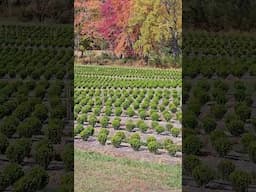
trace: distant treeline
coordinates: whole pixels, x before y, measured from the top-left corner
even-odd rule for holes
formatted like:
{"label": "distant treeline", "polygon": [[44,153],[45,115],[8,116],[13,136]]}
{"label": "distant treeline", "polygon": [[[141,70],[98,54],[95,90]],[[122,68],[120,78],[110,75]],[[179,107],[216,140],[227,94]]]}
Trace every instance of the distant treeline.
{"label": "distant treeline", "polygon": [[73,22],[73,0],[0,0],[0,17],[3,17],[16,18],[21,21],[25,21],[28,22],[32,21],[43,22],[41,23],[50,21],[56,23],[69,23]]}
{"label": "distant treeline", "polygon": [[255,31],[256,27],[256,21],[255,23],[256,13],[256,0],[183,0],[183,28],[192,27],[214,31],[225,30],[233,30],[231,29],[246,31]]}

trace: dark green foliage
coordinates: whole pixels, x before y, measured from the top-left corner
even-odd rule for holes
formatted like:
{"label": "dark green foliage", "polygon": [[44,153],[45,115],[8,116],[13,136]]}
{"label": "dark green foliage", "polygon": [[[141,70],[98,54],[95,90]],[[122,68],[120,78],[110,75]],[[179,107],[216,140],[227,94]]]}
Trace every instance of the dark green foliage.
{"label": "dark green foliage", "polygon": [[220,119],[222,118],[227,111],[226,106],[221,104],[216,104],[211,107],[211,111],[215,117],[215,118]]}
{"label": "dark green foliage", "polygon": [[0,133],[0,153],[3,154],[4,154],[9,144],[8,138],[4,135],[5,134]]}
{"label": "dark green foliage", "polygon": [[254,141],[250,143],[248,147],[248,151],[250,160],[255,163],[256,163],[256,142]]}
{"label": "dark green foliage", "polygon": [[225,160],[221,160],[218,165],[217,168],[218,168],[218,172],[221,178],[221,179],[226,180],[228,180],[230,175],[235,169],[235,164],[231,161],[227,160],[223,159]]}
{"label": "dark green foliage", "polygon": [[214,179],[214,174],[213,170],[211,170],[208,166],[204,165],[199,165],[193,169],[192,174],[192,175],[196,182],[200,187],[203,186],[204,186],[210,182],[210,181]]}
{"label": "dark green foliage", "polygon": [[27,139],[19,139],[14,142],[13,142],[7,147],[6,151],[6,155],[10,162],[21,163],[25,157],[29,155],[31,148],[31,141]]}
{"label": "dark green foliage", "polygon": [[8,117],[3,119],[0,125],[0,132],[7,136],[7,137],[11,137],[16,131],[16,128],[19,123],[18,119],[14,116],[10,116]]}
{"label": "dark green foliage", "polygon": [[214,131],[217,125],[216,121],[210,116],[205,116],[207,117],[204,117],[202,121],[202,125],[206,133],[209,133],[213,131],[213,129]]}
{"label": "dark green foliage", "polygon": [[232,144],[230,142],[227,137],[219,137],[217,138],[212,141],[212,145],[214,148],[218,153],[220,157],[223,157],[227,155],[232,148]]}
{"label": "dark green foliage", "polygon": [[41,129],[42,125],[40,121],[37,117],[30,117],[26,119],[21,123],[19,125],[17,128],[17,131],[20,137],[28,137],[28,138],[35,134],[39,133]]}
{"label": "dark green foliage", "polygon": [[61,154],[61,157],[63,161],[65,166],[65,170],[70,171],[74,170],[74,148],[73,144],[69,144],[65,145],[64,149]]}
{"label": "dark green foliage", "polygon": [[61,141],[61,137],[62,139],[64,124],[63,126],[63,121],[60,119],[50,119],[48,123],[48,126],[46,130],[46,134],[48,139],[54,144],[60,143]]}
{"label": "dark green foliage", "polygon": [[186,155],[183,160],[183,168],[185,172],[189,175],[193,175],[192,174],[193,169],[201,164],[201,162],[197,156],[193,155]]}
{"label": "dark green foliage", "polygon": [[238,119],[234,119],[232,120],[228,123],[226,123],[227,128],[231,134],[235,136],[239,136],[244,133],[244,125],[243,121],[242,121]]}
{"label": "dark green foliage", "polygon": [[244,103],[239,103],[239,104],[235,106],[235,111],[238,116],[239,116],[242,121],[244,121],[250,118],[251,112],[251,108],[247,106],[247,104],[243,102]]}
{"label": "dark green foliage", "polygon": [[48,166],[53,158],[53,146],[50,142],[50,141],[45,139],[36,143],[33,150],[32,155],[37,164],[38,164],[44,168],[47,169]]}
{"label": "dark green foliage", "polygon": [[46,106],[43,104],[37,104],[35,107],[35,109],[33,113],[33,115],[42,121],[42,122],[47,119],[48,115],[48,111]]}
{"label": "dark green foliage", "polygon": [[14,185],[14,192],[35,192],[42,189],[47,185],[49,181],[49,177],[46,171],[42,168],[38,166],[35,166],[24,176],[19,179]]}
{"label": "dark green foliage", "polygon": [[186,111],[184,115],[183,114],[183,118],[182,123],[185,128],[190,128],[194,129],[197,125],[197,119],[196,115],[192,112],[190,111]]}
{"label": "dark green foliage", "polygon": [[236,192],[244,192],[248,191],[248,187],[251,182],[251,175],[250,175],[246,172],[238,170],[230,174],[229,180],[231,181],[233,189]]}
{"label": "dark green foliage", "polygon": [[24,175],[24,173],[21,166],[15,163],[10,163],[5,166],[4,167],[1,172],[0,177],[0,190],[2,190],[11,185],[17,180]]}
{"label": "dark green foliage", "polygon": [[199,154],[201,149],[203,145],[199,138],[195,136],[191,135],[191,136],[186,137],[183,143],[183,152],[188,155],[190,154],[194,155],[198,155]]}
{"label": "dark green foliage", "polygon": [[248,151],[248,148],[252,142],[256,140],[256,136],[251,133],[245,133],[242,135],[241,142],[245,151]]}

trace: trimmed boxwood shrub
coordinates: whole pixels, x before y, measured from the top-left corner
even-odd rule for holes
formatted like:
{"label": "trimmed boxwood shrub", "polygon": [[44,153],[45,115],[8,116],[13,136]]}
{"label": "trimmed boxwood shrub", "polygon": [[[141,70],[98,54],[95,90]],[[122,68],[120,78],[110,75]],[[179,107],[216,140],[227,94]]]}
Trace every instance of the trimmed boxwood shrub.
{"label": "trimmed boxwood shrub", "polygon": [[76,135],[80,134],[83,130],[84,128],[82,124],[77,124],[74,129],[74,134]]}
{"label": "trimmed boxwood shrub", "polygon": [[106,128],[101,128],[97,137],[97,141],[98,140],[100,144],[105,145],[106,142],[109,134],[109,130],[105,129]]}
{"label": "trimmed boxwood shrub", "polygon": [[173,104],[170,104],[170,108],[169,106],[171,112],[174,113],[178,112],[177,111],[177,107]]}
{"label": "trimmed boxwood shrub", "polygon": [[247,104],[243,102],[244,103],[240,103],[235,106],[235,111],[238,116],[239,116],[242,121],[244,121],[250,118],[251,112],[251,108],[247,106]]}
{"label": "trimmed boxwood shrub", "polygon": [[193,135],[189,136],[187,136],[184,140],[183,145],[183,149],[184,153],[188,155],[192,154],[193,155],[197,155],[201,152],[200,151],[203,146],[203,145],[199,138]]}
{"label": "trimmed boxwood shrub", "polygon": [[187,110],[188,110],[195,114],[195,115],[199,115],[200,111],[202,106],[198,99],[197,99],[193,97],[193,98],[190,99],[187,105]]}
{"label": "trimmed boxwood shrub", "polygon": [[49,181],[49,177],[47,173],[43,168],[39,166],[35,166],[24,176],[19,179],[14,185],[14,187],[13,191],[16,192],[25,192],[23,191],[29,192],[33,192],[38,191],[42,189],[47,185]]}
{"label": "trimmed boxwood shrub", "polygon": [[49,140],[54,144],[61,143],[61,139],[62,139],[64,124],[63,126],[63,120],[59,119],[50,119],[48,123],[48,126],[46,130],[46,135]]}
{"label": "trimmed boxwood shrub", "polygon": [[131,135],[129,142],[132,148],[136,151],[138,151],[141,146],[141,144],[140,137],[138,133],[134,133],[136,134]]}
{"label": "trimmed boxwood shrub", "polygon": [[174,156],[176,153],[177,152],[179,151],[179,147],[175,144],[169,144],[169,146],[168,144],[166,148],[165,148],[171,156]]}
{"label": "trimmed boxwood shrub", "polygon": [[93,111],[93,112],[95,116],[99,116],[101,111],[101,108],[97,106],[96,106]]}
{"label": "trimmed boxwood shrub", "polygon": [[84,141],[87,141],[91,135],[92,136],[94,133],[94,128],[91,126],[89,126],[83,130],[80,134],[80,135]]}
{"label": "trimmed boxwood shrub", "polygon": [[172,145],[173,143],[174,142],[170,139],[168,138],[164,140],[163,144],[162,144],[164,149],[167,149],[168,145]]}
{"label": "trimmed boxwood shrub", "polygon": [[116,116],[120,116],[122,113],[122,108],[118,107],[115,109],[115,114]]}
{"label": "trimmed boxwood shrub", "polygon": [[79,124],[82,124],[87,121],[87,115],[85,114],[81,114],[83,115],[78,116],[77,121]]}
{"label": "trimmed boxwood shrub", "polygon": [[152,153],[157,153],[158,151],[159,145],[157,141],[153,141],[153,140],[147,143],[148,150]]}
{"label": "trimmed boxwood shrub", "polygon": [[105,116],[106,117],[102,117],[100,120],[100,125],[101,123],[102,128],[106,128],[107,127],[109,122],[109,118]]}
{"label": "trimmed boxwood shrub", "polygon": [[32,107],[29,102],[26,102],[22,103],[15,109],[14,114],[19,120],[23,120],[27,117],[29,116],[29,115],[32,111]]}
{"label": "trimmed boxwood shrub", "polygon": [[154,121],[158,121],[159,119],[159,114],[157,112],[153,112],[151,115],[151,119]]}
{"label": "trimmed boxwood shrub", "polygon": [[147,139],[147,144],[152,141],[157,141],[157,139],[153,136],[148,136]]}
{"label": "trimmed boxwood shrub", "polygon": [[14,142],[10,143],[6,150],[6,155],[10,162],[17,163],[21,163],[25,157],[29,155],[31,148],[31,141],[28,139],[19,139]]}
{"label": "trimmed boxwood shrub", "polygon": [[241,142],[245,151],[248,151],[248,148],[250,144],[256,140],[256,136],[251,133],[245,133],[242,135]]}
{"label": "trimmed boxwood shrub", "polygon": [[209,133],[215,130],[217,125],[216,121],[215,120],[215,119],[210,116],[205,116],[207,117],[204,117],[202,121],[202,125],[206,133]]}
{"label": "trimmed boxwood shrub", "polygon": [[171,130],[173,127],[174,126],[170,123],[167,123],[166,125],[166,129],[167,131],[171,131]]}
{"label": "trimmed boxwood shrub", "polygon": [[35,145],[33,150],[32,155],[34,159],[38,164],[46,169],[47,169],[48,166],[53,158],[54,155],[53,146],[50,142],[49,140],[45,139],[44,140],[38,141]]}
{"label": "trimmed boxwood shrub", "polygon": [[94,128],[97,122],[97,119],[95,115],[90,115],[88,119],[88,121],[89,125],[93,126]]}
{"label": "trimmed boxwood shrub", "polygon": [[17,128],[17,131],[20,137],[25,137],[30,138],[32,135],[40,132],[42,125],[39,119],[35,117],[32,117],[25,119],[22,123],[21,122]]}
{"label": "trimmed boxwood shrub", "polygon": [[249,184],[251,184],[252,178],[251,180],[251,175],[244,171],[237,170],[237,171],[232,172],[230,175],[229,180],[231,181],[233,190],[236,192],[243,192],[248,191]]}
{"label": "trimmed boxwood shrub", "polygon": [[148,115],[147,114],[145,110],[140,110],[139,113],[139,117],[143,120],[145,120]]}
{"label": "trimmed boxwood shrub", "polygon": [[244,131],[244,125],[243,121],[242,121],[238,119],[234,119],[232,120],[228,123],[226,123],[226,126],[230,133],[235,136],[239,136],[244,133],[245,129]]}
{"label": "trimmed boxwood shrub", "polygon": [[123,132],[118,132],[112,137],[111,142],[113,145],[113,146],[117,148],[120,147],[120,146],[122,142],[125,138],[125,136]]}
{"label": "trimmed boxwood shrub", "polygon": [[68,144],[66,145],[65,145],[64,149],[61,154],[61,159],[63,160],[65,168],[65,170],[69,171],[73,171],[74,169],[74,148],[73,144]]}
{"label": "trimmed boxwood shrub", "polygon": [[158,128],[156,127],[160,125],[159,124],[157,121],[152,121],[151,123],[151,127],[154,129]]}
{"label": "trimmed boxwood shrub", "polygon": [[1,123],[0,126],[0,132],[7,136],[7,137],[11,137],[16,131],[16,127],[18,126],[19,122],[19,120],[14,116],[11,116],[4,118]]}
{"label": "trimmed boxwood shrub", "polygon": [[193,177],[195,181],[200,187],[204,186],[214,179],[214,174],[213,170],[210,169],[210,167],[202,164],[199,165],[193,169],[192,174]]}
{"label": "trimmed boxwood shrub", "polygon": [[194,129],[197,125],[197,119],[196,115],[192,112],[190,111],[186,111],[184,115],[183,114],[183,118],[182,123],[185,128],[190,128]]}
{"label": "trimmed boxwood shrub", "polygon": [[227,155],[232,148],[232,145],[228,139],[229,138],[223,137],[216,139],[212,144],[214,148],[218,153],[220,157],[223,157]]}
{"label": "trimmed boxwood shrub", "polygon": [[181,131],[181,129],[179,128],[171,128],[171,133],[173,137],[178,137]]}
{"label": "trimmed boxwood shrub", "polygon": [[129,117],[131,117],[135,115],[135,111],[130,107],[129,107],[126,112]]}
{"label": "trimmed boxwood shrub", "polygon": [[107,116],[111,116],[112,112],[112,108],[110,107],[106,107],[105,110],[105,115]]}
{"label": "trimmed boxwood shrub", "polygon": [[3,154],[4,154],[9,144],[8,138],[4,135],[5,134],[0,133],[0,153]]}
{"label": "trimmed boxwood shrub", "polygon": [[235,169],[235,165],[232,161],[224,159],[225,160],[221,160],[218,165],[217,167],[219,175],[220,175],[221,179],[226,180],[228,180],[230,175]]}
{"label": "trimmed boxwood shrub", "polygon": [[215,118],[220,119],[222,118],[227,111],[226,106],[221,104],[216,104],[211,107],[211,111],[215,117]]}
{"label": "trimmed boxwood shrub", "polygon": [[186,155],[183,160],[183,168],[185,172],[189,175],[193,175],[192,174],[193,169],[201,164],[201,162],[197,156],[193,155]]}
{"label": "trimmed boxwood shrub", "polygon": [[141,131],[142,132],[144,133],[145,132],[148,130],[148,126],[147,125],[144,121],[140,120],[137,122],[137,126]]}
{"label": "trimmed boxwood shrub", "polygon": [[8,163],[8,164],[4,166],[0,175],[0,189],[1,191],[5,189],[7,187],[11,185],[17,180],[24,175],[24,173],[21,166],[15,163]]}
{"label": "trimmed boxwood shrub", "polygon": [[238,89],[236,91],[235,89],[234,95],[236,100],[240,102],[240,101],[244,101],[246,97],[246,94],[244,90]]}
{"label": "trimmed boxwood shrub", "polygon": [[162,126],[158,125],[158,127],[157,125],[155,129],[158,134],[159,134],[165,131],[165,128]]}
{"label": "trimmed boxwood shrub", "polygon": [[48,111],[47,107],[43,104],[37,104],[35,107],[33,114],[33,116],[37,117],[41,122],[45,121],[47,119],[48,115]]}
{"label": "trimmed boxwood shrub", "polygon": [[136,127],[132,120],[127,120],[126,123],[126,130],[131,132],[135,127]]}
{"label": "trimmed boxwood shrub", "polygon": [[169,112],[166,111],[164,112],[163,113],[164,118],[167,122],[171,120],[172,116]]}
{"label": "trimmed boxwood shrub", "polygon": [[252,162],[256,163],[256,142],[254,141],[250,143],[248,147],[248,151],[249,157]]}
{"label": "trimmed boxwood shrub", "polygon": [[121,119],[117,117],[112,121],[112,125],[114,129],[119,129],[121,124]]}

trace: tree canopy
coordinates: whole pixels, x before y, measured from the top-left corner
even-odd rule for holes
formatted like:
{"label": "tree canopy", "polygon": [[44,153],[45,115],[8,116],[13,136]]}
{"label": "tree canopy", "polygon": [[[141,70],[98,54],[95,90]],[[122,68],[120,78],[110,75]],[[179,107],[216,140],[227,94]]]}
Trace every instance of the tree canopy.
{"label": "tree canopy", "polygon": [[105,41],[109,50],[113,51],[115,55],[125,57],[136,56],[145,58],[152,54],[173,54],[177,55],[180,51],[181,21],[181,0],[104,0],[75,0],[75,23],[76,31],[87,43],[85,44],[88,49],[99,49],[100,46],[94,46],[101,41]]}

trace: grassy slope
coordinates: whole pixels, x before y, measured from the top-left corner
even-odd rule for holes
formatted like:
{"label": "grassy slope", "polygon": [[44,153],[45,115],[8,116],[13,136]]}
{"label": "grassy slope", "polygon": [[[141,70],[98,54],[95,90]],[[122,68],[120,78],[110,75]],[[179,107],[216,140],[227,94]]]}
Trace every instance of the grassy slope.
{"label": "grassy slope", "polygon": [[75,191],[78,192],[167,192],[178,191],[181,187],[181,167],[178,165],[163,165],[152,163],[148,163],[135,161],[122,158],[116,158],[92,152],[81,151],[76,149],[75,152]]}

